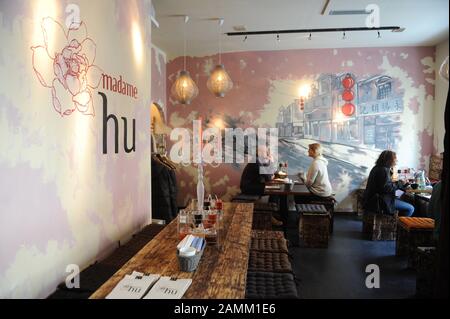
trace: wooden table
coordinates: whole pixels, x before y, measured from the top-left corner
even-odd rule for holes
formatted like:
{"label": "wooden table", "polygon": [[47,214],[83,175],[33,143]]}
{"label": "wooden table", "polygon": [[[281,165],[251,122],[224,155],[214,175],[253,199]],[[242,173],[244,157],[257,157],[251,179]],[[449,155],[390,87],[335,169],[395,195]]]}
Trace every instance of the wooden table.
{"label": "wooden table", "polygon": [[248,263],[253,215],[253,203],[224,203],[224,213],[220,238],[221,242],[220,246],[207,246],[196,271],[191,273],[179,271],[178,261],[176,255],[176,247],[179,242],[176,219],[168,225],[152,240],[145,246],[90,297],[92,299],[98,299],[105,298],[123,277],[127,274],[131,274],[134,270],[145,273],[149,273],[180,278],[192,278],[192,284],[182,298],[199,299],[245,299],[246,278]]}
{"label": "wooden table", "polygon": [[415,206],[414,216],[417,217],[428,217],[428,206],[431,199],[431,197],[432,189],[412,189],[410,188],[405,191],[408,194],[413,194],[414,208]]}
{"label": "wooden table", "polygon": [[404,191],[407,193],[420,194],[424,193],[422,194],[431,194],[433,189],[415,189],[409,188]]}

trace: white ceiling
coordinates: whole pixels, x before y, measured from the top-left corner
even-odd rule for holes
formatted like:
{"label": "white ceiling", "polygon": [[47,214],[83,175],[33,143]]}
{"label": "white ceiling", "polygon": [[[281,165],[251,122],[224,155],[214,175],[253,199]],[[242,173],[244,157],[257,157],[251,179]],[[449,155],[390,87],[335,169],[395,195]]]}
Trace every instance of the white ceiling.
{"label": "white ceiling", "polygon": [[[345,41],[340,33],[320,33],[312,34],[312,39],[308,41],[308,34],[280,34],[280,41],[276,41],[276,35],[267,35],[251,36],[244,42],[242,37],[221,35],[222,52],[323,48],[395,46],[421,46],[436,45],[449,37],[449,0],[330,0],[326,14],[320,15],[327,0],[152,0],[160,28],[153,27],[152,32],[153,43],[167,53],[168,59],[183,55],[183,37],[186,32],[187,47],[186,55],[203,56],[217,53],[219,49],[219,24],[214,18],[224,18],[222,33],[234,31],[232,26],[245,25],[248,31],[294,29],[353,27],[365,27],[366,15],[332,16],[328,15],[328,10],[359,9],[364,10],[368,4],[375,3],[380,7],[380,26],[399,26],[407,29],[401,33],[394,33],[390,31],[382,31],[379,39],[376,32],[347,32]],[[183,18],[175,15],[189,15],[190,21],[185,25]]]}

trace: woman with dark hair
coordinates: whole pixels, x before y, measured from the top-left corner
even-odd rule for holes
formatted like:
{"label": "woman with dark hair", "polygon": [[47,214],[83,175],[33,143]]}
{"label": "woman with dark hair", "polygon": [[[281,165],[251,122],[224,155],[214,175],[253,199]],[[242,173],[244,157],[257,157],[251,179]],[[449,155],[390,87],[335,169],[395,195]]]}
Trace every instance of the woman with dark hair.
{"label": "woman with dark hair", "polygon": [[389,150],[385,150],[380,155],[370,173],[363,199],[363,206],[366,211],[377,213],[381,213],[393,215],[397,209],[402,216],[411,216],[414,212],[414,206],[396,198],[395,193],[396,189],[404,189],[408,184],[399,185],[399,183],[394,183],[391,178],[392,174],[392,168],[396,165],[397,161],[396,153]]}

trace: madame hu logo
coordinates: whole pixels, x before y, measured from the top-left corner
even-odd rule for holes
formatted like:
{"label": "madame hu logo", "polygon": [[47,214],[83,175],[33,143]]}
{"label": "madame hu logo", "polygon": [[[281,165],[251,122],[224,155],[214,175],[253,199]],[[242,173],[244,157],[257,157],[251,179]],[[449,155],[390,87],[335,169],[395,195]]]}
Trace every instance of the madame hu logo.
{"label": "madame hu logo", "polygon": [[[77,112],[89,116],[95,117],[94,92],[102,83],[103,89],[127,96],[133,99],[138,99],[138,88],[125,82],[120,75],[118,79],[107,74],[96,64],[96,44],[93,39],[89,37],[88,31],[85,23],[79,19],[71,18],[66,29],[58,22],[49,16],[41,20],[42,36],[42,42],[31,47],[33,69],[38,80],[42,86],[48,89],[51,95],[53,109],[62,117],[67,117]],[[108,130],[108,124],[114,124],[114,145],[115,154],[119,153],[119,118],[114,114],[108,114],[106,93],[98,92],[102,99],[103,105],[103,154],[107,154]],[[122,116],[124,134],[123,135],[123,148],[126,153],[135,152],[135,131],[136,121],[132,118],[132,142],[130,147],[128,143],[128,119]],[[69,13],[73,15],[72,8]]]}

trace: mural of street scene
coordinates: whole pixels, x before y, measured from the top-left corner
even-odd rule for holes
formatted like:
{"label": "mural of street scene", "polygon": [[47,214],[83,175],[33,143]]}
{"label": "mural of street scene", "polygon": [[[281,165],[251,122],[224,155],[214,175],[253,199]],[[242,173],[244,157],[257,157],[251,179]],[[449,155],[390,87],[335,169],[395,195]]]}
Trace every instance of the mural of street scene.
{"label": "mural of street scene", "polygon": [[[403,94],[397,89],[394,79],[388,76],[380,75],[357,79],[354,74],[346,73],[339,74],[321,74],[311,86],[309,96],[303,101],[297,99],[287,106],[280,106],[276,124],[279,136],[279,153],[281,161],[288,161],[290,173],[294,173],[307,170],[311,162],[307,154],[309,143],[320,142],[324,150],[324,155],[329,161],[328,169],[331,181],[338,200],[343,200],[340,195],[348,194],[352,190],[360,188],[379,154],[384,149],[396,149],[401,140],[399,135],[403,110]],[[346,78],[354,82],[345,84]]]}

